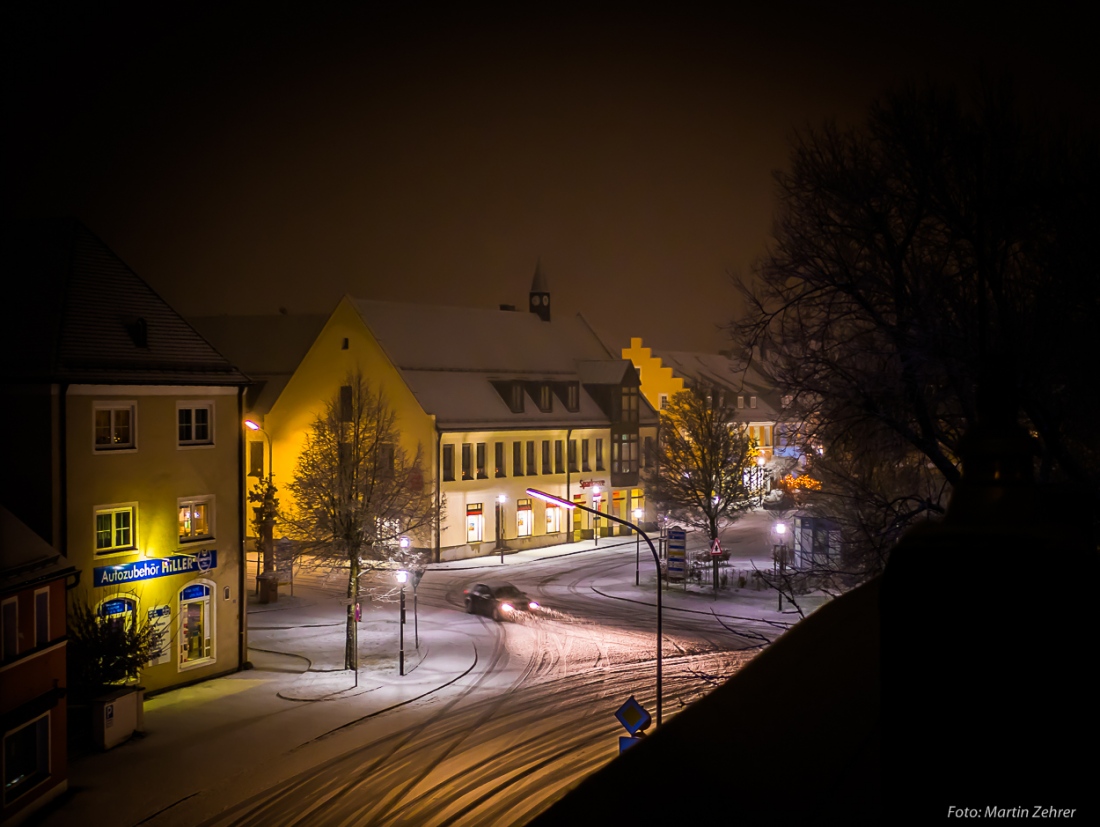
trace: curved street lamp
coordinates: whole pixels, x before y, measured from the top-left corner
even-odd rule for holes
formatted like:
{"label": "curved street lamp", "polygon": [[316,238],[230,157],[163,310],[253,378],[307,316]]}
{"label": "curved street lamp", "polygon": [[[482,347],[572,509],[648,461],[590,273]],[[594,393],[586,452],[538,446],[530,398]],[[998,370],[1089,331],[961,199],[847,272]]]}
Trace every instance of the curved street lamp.
{"label": "curved street lamp", "polygon": [[560,507],[570,509],[577,508],[599,517],[604,517],[632,529],[646,541],[653,555],[657,571],[657,635],[656,658],[656,727],[660,728],[662,717],[662,600],[660,584],[660,557],[648,535],[637,525],[609,513],[603,513],[582,504],[569,501],[536,489],[528,488],[525,492],[531,496]]}

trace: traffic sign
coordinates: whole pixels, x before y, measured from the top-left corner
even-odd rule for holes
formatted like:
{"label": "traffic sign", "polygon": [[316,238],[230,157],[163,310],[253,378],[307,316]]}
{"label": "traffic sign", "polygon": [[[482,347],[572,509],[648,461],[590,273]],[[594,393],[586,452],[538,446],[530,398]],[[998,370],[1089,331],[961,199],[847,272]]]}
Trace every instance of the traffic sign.
{"label": "traffic sign", "polygon": [[619,748],[620,754],[630,747],[641,742],[643,738],[639,736],[619,736]]}
{"label": "traffic sign", "polygon": [[650,714],[636,700],[632,694],[625,703],[615,712],[615,716],[632,737],[646,729],[652,721]]}
{"label": "traffic sign", "polygon": [[721,539],[715,538],[712,544],[710,552],[712,556],[721,556],[723,552],[720,540]]}
{"label": "traffic sign", "polygon": [[668,533],[668,551],[667,570],[669,580],[683,580],[685,568],[686,531],[681,528],[669,528]]}

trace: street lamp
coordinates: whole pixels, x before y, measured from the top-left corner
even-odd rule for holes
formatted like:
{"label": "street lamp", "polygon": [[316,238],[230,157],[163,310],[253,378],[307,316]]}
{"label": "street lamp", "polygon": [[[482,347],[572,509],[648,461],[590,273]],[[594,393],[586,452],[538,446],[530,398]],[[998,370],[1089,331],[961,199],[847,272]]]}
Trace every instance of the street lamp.
{"label": "street lamp", "polygon": [[[648,535],[637,525],[608,513],[607,518],[636,531],[640,538],[644,538],[653,555],[658,575],[657,580],[657,636],[656,659],[656,726],[661,727],[662,689],[662,601],[660,583],[660,558]],[[579,503],[572,502],[536,489],[528,488],[525,493],[552,504],[569,509],[577,508],[601,517],[600,512]]]}
{"label": "street lamp", "polygon": [[497,548],[500,552],[500,560],[503,565],[504,561],[503,524],[503,506],[507,499],[506,495],[502,494],[497,496],[496,507],[496,540]]}
{"label": "street lamp", "polygon": [[[778,522],[773,526],[778,540],[773,549],[773,561],[778,571],[778,575],[781,579],[785,571],[788,555],[788,548],[786,544],[786,526],[783,522]],[[782,612],[782,589],[778,588],[778,610]]]}
{"label": "street lamp", "polygon": [[[269,500],[272,496],[273,476],[273,445],[269,434],[255,421],[251,419],[246,419],[243,424],[250,430],[260,433],[267,442],[268,450],[268,457],[266,483],[264,494],[264,500],[261,504],[263,516],[260,541],[262,545],[262,564],[265,586],[262,602],[270,602],[271,596],[271,586],[268,575],[274,570],[273,522]],[[257,577],[257,591],[260,591],[261,574],[258,570]],[[277,599],[277,580],[274,586],[274,593]]]}
{"label": "street lamp", "polygon": [[[640,585],[640,534],[636,533],[636,586]],[[644,510],[641,508],[635,508],[633,511],[635,522],[640,524],[642,518],[644,514]]]}
{"label": "street lamp", "polygon": [[760,505],[763,506],[764,496],[764,466],[766,463],[766,458],[762,455],[757,455],[756,462],[758,469],[757,484],[760,500]]}
{"label": "street lamp", "polygon": [[[420,577],[417,573],[413,578],[414,602],[414,633],[415,647],[419,652],[418,627],[418,613],[417,590]],[[407,553],[410,546],[410,542],[409,538],[404,536],[399,539],[399,546],[403,552]],[[417,566],[417,572],[421,571],[420,566]]]}
{"label": "street lamp", "polygon": [[405,584],[408,578],[408,572],[404,570],[399,570],[396,574],[396,578],[401,587],[400,592],[399,631],[399,675],[404,676],[404,641],[403,628],[405,621]]}
{"label": "street lamp", "polygon": [[600,529],[599,522],[601,515],[599,509],[601,495],[599,485],[594,485],[592,491],[594,510],[593,512],[595,516],[593,524],[594,547],[598,547],[599,529]]}

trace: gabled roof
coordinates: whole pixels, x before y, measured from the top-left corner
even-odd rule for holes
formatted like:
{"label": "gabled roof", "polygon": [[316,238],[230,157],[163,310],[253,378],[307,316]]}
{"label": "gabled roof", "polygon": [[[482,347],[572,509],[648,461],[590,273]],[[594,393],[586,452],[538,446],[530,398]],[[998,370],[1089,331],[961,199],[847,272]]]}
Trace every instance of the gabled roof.
{"label": "gabled roof", "polygon": [[18,290],[4,305],[0,343],[0,371],[8,381],[129,384],[244,385],[249,379],[212,346],[96,236],[73,218],[5,224],[0,251],[9,281],[18,284]]}
{"label": "gabled roof", "polygon": [[[631,364],[608,351],[581,316],[548,323],[532,313],[479,308],[419,305],[348,298],[426,412],[434,416],[440,429],[580,427],[607,425],[607,416],[584,388],[585,384],[619,384]],[[569,411],[555,394],[551,412],[542,412],[530,397],[526,397],[523,412],[513,413],[493,382],[537,383],[578,382],[580,387],[578,411]],[[648,406],[644,406],[643,422],[657,421]]]}
{"label": "gabled roof", "polygon": [[720,354],[666,351],[652,349],[652,355],[659,358],[663,366],[671,368],[674,374],[684,378],[691,383],[702,383],[724,388],[738,394],[758,396],[758,408],[750,410],[746,408],[746,413],[751,414],[754,410],[757,416],[764,419],[777,417],[780,406],[780,401],[774,389],[758,372],[751,368],[746,369],[739,362]]}
{"label": "gabled roof", "polygon": [[7,509],[0,504],[0,593],[8,593],[45,581],[64,576],[75,571],[75,567],[63,556]]}

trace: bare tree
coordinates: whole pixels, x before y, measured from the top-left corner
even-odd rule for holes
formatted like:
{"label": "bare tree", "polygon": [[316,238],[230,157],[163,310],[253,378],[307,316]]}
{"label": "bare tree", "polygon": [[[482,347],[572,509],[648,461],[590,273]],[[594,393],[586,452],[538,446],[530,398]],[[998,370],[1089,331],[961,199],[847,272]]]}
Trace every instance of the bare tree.
{"label": "bare tree", "polygon": [[1040,480],[1072,482],[1080,498],[1097,504],[1100,440],[1081,412],[1096,409],[1097,385],[1070,355],[1095,352],[1091,327],[1100,309],[1100,292],[1085,250],[1099,211],[1096,142],[1070,137],[1022,114],[1008,87],[986,85],[969,101],[950,89],[908,87],[875,101],[865,125],[844,131],[831,124],[795,136],[789,171],[776,174],[779,203],[772,248],[739,283],[751,310],[733,329],[746,352],[763,343],[771,356],[758,367],[769,372],[789,403],[787,410],[808,453],[824,452],[814,469],[826,485],[816,501],[844,523],[847,544],[858,549],[867,572],[880,569],[883,555],[909,524],[944,513],[951,489],[960,479],[959,444],[975,419],[978,381],[1003,383],[1020,406],[1022,424],[1037,438]]}
{"label": "bare tree", "polygon": [[396,414],[380,391],[376,390],[361,373],[354,372],[315,419],[291,481],[286,487],[293,497],[293,507],[283,513],[284,532],[321,565],[347,572],[347,625],[345,668],[358,668],[356,609],[362,576],[376,567],[395,568],[405,562],[409,552],[401,548],[400,538],[422,536],[425,546],[438,522],[421,446],[411,456],[401,447]]}
{"label": "bare tree", "polygon": [[667,409],[661,412],[660,438],[646,483],[652,499],[660,509],[668,511],[674,519],[705,531],[711,541],[718,537],[722,528],[735,520],[750,504],[752,492],[746,484],[745,470],[753,466],[757,450],[744,422],[737,422],[731,396],[722,390],[704,385],[697,385],[673,396]]}

